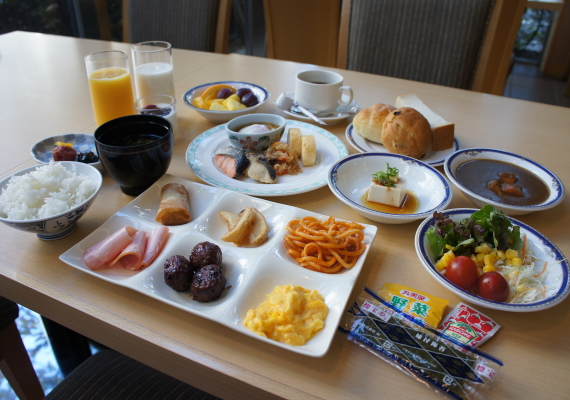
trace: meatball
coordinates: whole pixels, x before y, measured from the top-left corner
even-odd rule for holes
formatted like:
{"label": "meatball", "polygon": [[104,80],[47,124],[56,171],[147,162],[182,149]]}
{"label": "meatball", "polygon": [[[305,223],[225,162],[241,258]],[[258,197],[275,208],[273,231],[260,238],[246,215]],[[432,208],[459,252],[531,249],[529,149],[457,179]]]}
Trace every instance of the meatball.
{"label": "meatball", "polygon": [[196,271],[192,279],[190,289],[194,300],[202,302],[208,302],[219,298],[226,285],[226,279],[222,271],[221,266],[212,264],[201,267],[198,271]]}
{"label": "meatball", "polygon": [[174,255],[166,260],[164,266],[164,277],[165,283],[173,289],[179,292],[184,292],[189,290],[191,280],[193,276],[194,272],[188,260],[184,256],[178,255]]}
{"label": "meatball", "polygon": [[222,252],[219,246],[210,242],[201,242],[194,247],[190,256],[190,263],[195,272],[202,267],[208,265],[212,264],[220,266],[222,265]]}

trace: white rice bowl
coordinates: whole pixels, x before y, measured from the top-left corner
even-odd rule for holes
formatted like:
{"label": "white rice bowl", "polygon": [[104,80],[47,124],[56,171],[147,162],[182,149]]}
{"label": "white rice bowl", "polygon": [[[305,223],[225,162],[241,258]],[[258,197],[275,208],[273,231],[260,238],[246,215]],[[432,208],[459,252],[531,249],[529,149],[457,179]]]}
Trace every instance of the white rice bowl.
{"label": "white rice bowl", "polygon": [[102,174],[93,167],[86,164],[70,162],[52,162],[48,164],[25,169],[0,182],[0,221],[17,229],[35,232],[40,238],[48,240],[57,239],[70,233],[75,227],[75,223],[87,210],[92,203],[102,185]]}

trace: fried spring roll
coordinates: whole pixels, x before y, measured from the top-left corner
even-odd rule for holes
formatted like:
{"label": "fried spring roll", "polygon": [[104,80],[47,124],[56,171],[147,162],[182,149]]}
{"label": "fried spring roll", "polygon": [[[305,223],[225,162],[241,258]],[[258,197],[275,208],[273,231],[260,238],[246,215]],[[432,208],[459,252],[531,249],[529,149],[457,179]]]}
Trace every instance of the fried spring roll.
{"label": "fried spring roll", "polygon": [[161,193],[160,205],[155,220],[163,225],[180,225],[190,222],[191,218],[189,208],[189,196],[187,190],[183,185],[175,183],[169,183],[162,188]]}

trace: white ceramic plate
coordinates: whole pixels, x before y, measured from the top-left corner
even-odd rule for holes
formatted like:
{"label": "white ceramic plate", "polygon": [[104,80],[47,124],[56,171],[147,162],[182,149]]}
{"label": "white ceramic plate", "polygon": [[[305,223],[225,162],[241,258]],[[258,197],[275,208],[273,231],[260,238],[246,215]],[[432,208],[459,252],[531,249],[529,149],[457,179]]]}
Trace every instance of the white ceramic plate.
{"label": "white ceramic plate", "polygon": [[[92,152],[97,155],[96,147],[94,142],[93,135],[80,133],[69,133],[71,134],[57,135],[43,139],[32,146],[30,152],[35,160],[40,163],[48,163],[53,160],[52,150],[56,147],[55,143],[59,141],[72,144],[77,153],[85,153]],[[102,170],[101,161],[96,162],[87,164]]]}
{"label": "white ceramic plate", "polygon": [[[355,132],[352,122],[346,129],[346,137],[350,144],[358,151],[362,153],[370,152],[385,153],[389,153],[387,149],[381,144],[370,141],[364,138]],[[456,137],[454,138],[454,145],[452,148],[439,151],[430,151],[419,161],[421,161],[433,167],[442,166],[445,160],[445,159],[459,149],[459,143]]]}
{"label": "white ceramic plate", "polygon": [[[313,357],[321,357],[327,352],[355,282],[361,270],[377,231],[375,226],[365,225],[365,238],[366,250],[352,269],[336,274],[329,275],[304,269],[291,259],[282,243],[287,223],[291,220],[313,215],[323,220],[327,217],[297,208],[255,198],[227,190],[187,181],[170,175],[165,175],[146,191],[118,212],[87,237],[59,257],[62,261],[82,271],[112,283],[134,290],[188,312],[220,323],[248,336],[291,351]],[[161,186],[171,182],[181,183],[186,187],[190,195],[192,221],[185,225],[169,227],[171,235],[158,259],[146,269],[138,272],[119,268],[90,270],[82,260],[82,254],[88,248],[124,226],[129,225],[135,228],[150,231],[158,225],[154,220],[158,207]],[[242,324],[248,309],[255,309],[275,287],[292,284],[319,291],[330,310],[324,328],[304,346],[290,346],[256,335]],[[219,299],[208,303],[200,303],[189,298],[187,293],[176,292],[164,283],[164,261],[173,255],[182,255],[188,257],[193,247],[202,241],[210,241],[221,247],[223,255],[223,270],[230,288],[224,291]],[[269,237],[266,243],[258,247],[237,247],[220,239],[227,231],[227,225],[217,213],[223,210],[237,213],[247,206],[255,207],[263,213],[270,227]]]}
{"label": "white ceramic plate", "polygon": [[[457,187],[470,199],[472,203],[479,207],[489,204],[504,211],[507,215],[521,215],[544,210],[549,209],[561,203],[565,196],[565,189],[561,180],[552,172],[540,164],[527,158],[505,151],[495,149],[475,148],[463,149],[452,154],[445,160],[444,167],[446,174],[452,183]],[[476,160],[477,159],[487,159],[500,161],[516,165],[533,173],[537,176],[548,186],[550,194],[548,198],[541,204],[526,206],[520,206],[510,205],[489,199],[469,190],[461,184],[456,175],[457,170],[460,165],[468,161]]]}
{"label": "white ceramic plate", "polygon": [[287,196],[311,191],[327,185],[327,179],[328,171],[332,165],[342,158],[348,155],[346,147],[337,137],[325,130],[315,126],[298,121],[288,120],[281,142],[287,143],[288,128],[300,128],[302,135],[313,135],[316,141],[317,151],[316,165],[309,167],[304,167],[300,164],[303,172],[296,175],[288,175],[278,176],[276,184],[265,184],[246,177],[240,177],[236,179],[230,178],[223,173],[214,162],[214,154],[216,149],[230,145],[225,130],[225,125],[219,125],[203,133],[191,142],[186,153],[186,160],[190,168],[200,179],[212,185],[256,196]]}
{"label": "white ceramic plate", "polygon": [[[341,160],[332,167],[329,173],[328,184],[334,195],[361,215],[374,221],[389,224],[401,224],[423,219],[430,215],[435,211],[440,211],[448,206],[452,198],[452,193],[450,185],[445,177],[434,168],[418,160],[405,156],[388,153],[362,153],[351,155]],[[379,171],[386,170],[387,164],[398,169],[400,177],[406,181],[406,190],[412,192],[419,201],[418,209],[413,213],[409,214],[391,214],[370,209],[362,204],[361,197],[366,194],[369,188],[373,174]]]}
{"label": "white ceramic plate", "polygon": [[[415,237],[415,246],[418,257],[429,273],[444,286],[468,302],[482,307],[513,312],[525,312],[538,311],[549,308],[563,301],[570,294],[569,267],[567,259],[557,247],[539,232],[519,221],[509,217],[512,224],[520,227],[521,235],[527,235],[527,246],[530,242],[530,248],[537,259],[548,263],[545,280],[548,289],[546,299],[526,304],[514,304],[497,302],[484,299],[456,286],[439,273],[434,265],[434,257],[429,246],[426,233],[434,223],[433,216],[428,218],[418,227]],[[478,210],[474,209],[451,209],[442,212],[455,222],[465,219]]]}
{"label": "white ceramic plate", "polygon": [[[350,104],[343,106],[339,106],[336,110],[336,112],[342,112],[342,114],[335,116],[328,117],[324,116],[323,117],[319,116],[319,113],[315,113],[321,120],[330,125],[336,124],[345,119],[351,116],[355,115],[359,108],[359,106],[355,99]],[[287,110],[280,108],[281,111],[290,116],[297,119],[308,122],[315,123],[312,119],[301,113],[292,109]],[[291,98],[294,98],[294,92],[289,92],[285,94]],[[323,114],[327,113],[320,113]]]}

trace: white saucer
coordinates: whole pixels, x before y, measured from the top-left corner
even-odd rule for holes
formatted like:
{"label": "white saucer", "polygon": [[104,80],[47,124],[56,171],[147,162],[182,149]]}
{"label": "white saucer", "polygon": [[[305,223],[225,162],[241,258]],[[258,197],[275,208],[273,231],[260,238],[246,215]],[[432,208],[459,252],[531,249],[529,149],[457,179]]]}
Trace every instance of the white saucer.
{"label": "white saucer", "polygon": [[[346,112],[356,112],[359,110],[359,106],[355,99],[349,105],[339,106],[335,112],[342,112],[339,116],[326,117],[322,117],[317,113],[315,113],[319,118],[325,122],[330,125],[338,123],[343,120],[355,114]],[[312,119],[299,112],[291,110],[287,110],[280,108],[284,113],[296,119],[312,123],[316,123]],[[289,92],[285,94],[294,99],[294,92]]]}

